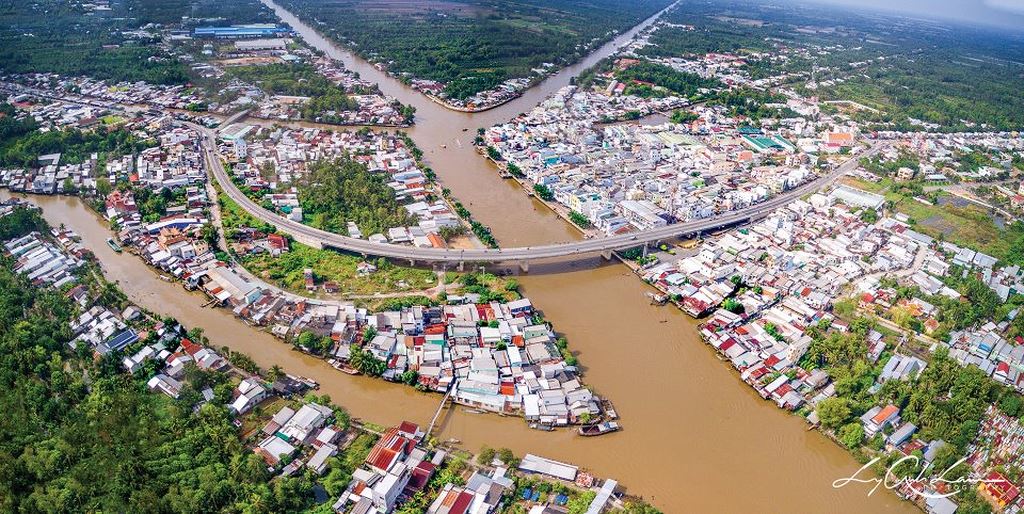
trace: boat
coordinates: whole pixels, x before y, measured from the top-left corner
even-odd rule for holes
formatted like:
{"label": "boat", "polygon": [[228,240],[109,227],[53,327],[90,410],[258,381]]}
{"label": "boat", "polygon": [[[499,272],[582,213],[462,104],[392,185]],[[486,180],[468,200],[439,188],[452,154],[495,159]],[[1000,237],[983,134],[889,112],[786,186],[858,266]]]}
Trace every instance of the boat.
{"label": "boat", "polygon": [[484,413],[484,411],[477,409],[467,408],[463,408],[462,411],[468,414],[480,414]]}
{"label": "boat", "polygon": [[666,304],[669,298],[668,295],[651,292],[646,292],[647,295],[650,299],[652,305],[662,305]]}
{"label": "boat", "polygon": [[602,409],[604,413],[607,418],[613,420],[617,420],[618,416],[610,400],[604,399],[601,403]]}
{"label": "boat", "polygon": [[173,280],[172,278],[166,275],[161,274],[157,276],[162,280],[166,282],[172,282]]}
{"label": "boat", "polygon": [[122,248],[113,238],[108,237],[106,241],[106,242],[110,248],[114,251],[118,253],[121,253],[123,249]]}
{"label": "boat", "polygon": [[347,374],[354,375],[359,375],[360,373],[358,370],[339,360],[335,359],[329,359],[328,362],[332,367]]}
{"label": "boat", "polygon": [[585,425],[578,428],[578,433],[582,436],[588,437],[602,435],[614,432],[621,430],[621,426],[615,421],[606,421],[606,422],[595,424]]}
{"label": "boat", "polygon": [[554,429],[551,425],[535,423],[529,424],[529,428],[537,430],[546,431],[554,431]]}

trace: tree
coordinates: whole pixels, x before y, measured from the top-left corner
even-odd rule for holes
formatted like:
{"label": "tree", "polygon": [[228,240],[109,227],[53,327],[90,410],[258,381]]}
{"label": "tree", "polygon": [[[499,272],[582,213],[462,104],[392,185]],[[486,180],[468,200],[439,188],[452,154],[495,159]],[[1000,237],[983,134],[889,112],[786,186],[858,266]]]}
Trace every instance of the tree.
{"label": "tree", "polygon": [[477,463],[481,465],[490,465],[496,456],[496,452],[494,449],[487,446],[483,446],[477,456]]}
{"label": "tree", "polygon": [[853,449],[859,446],[864,436],[864,431],[862,426],[857,422],[852,422],[842,427],[839,432],[838,436],[841,442],[849,449]]}
{"label": "tree", "polygon": [[831,397],[823,400],[818,404],[816,410],[820,421],[823,426],[829,429],[835,429],[843,425],[849,419],[851,412],[849,405],[849,401],[845,398],[835,397]]}
{"label": "tree", "polygon": [[101,177],[96,180],[96,189],[98,196],[105,197],[112,192],[112,187],[110,182],[108,178],[104,177]]}
{"label": "tree", "polygon": [[268,372],[268,376],[269,380],[273,382],[277,380],[285,375],[284,371],[279,365],[275,364],[270,368]]}

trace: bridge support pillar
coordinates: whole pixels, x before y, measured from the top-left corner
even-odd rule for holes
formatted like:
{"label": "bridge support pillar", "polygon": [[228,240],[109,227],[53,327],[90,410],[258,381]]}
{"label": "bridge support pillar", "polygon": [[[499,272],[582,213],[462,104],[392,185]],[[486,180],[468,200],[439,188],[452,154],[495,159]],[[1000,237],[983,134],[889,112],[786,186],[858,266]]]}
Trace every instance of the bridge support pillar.
{"label": "bridge support pillar", "polygon": [[410,267],[415,267],[416,261],[413,259],[409,259],[409,263]]}
{"label": "bridge support pillar", "polygon": [[529,271],[529,262],[527,261],[521,261],[518,263],[520,270],[524,273],[528,273]]}
{"label": "bridge support pillar", "polygon": [[648,245],[645,243],[642,248],[642,252],[643,258],[647,259],[646,258],[648,255]]}
{"label": "bridge support pillar", "polygon": [[611,260],[612,258],[612,251],[610,250],[605,250],[601,252],[601,256],[606,260]]}
{"label": "bridge support pillar", "polygon": [[457,266],[458,271],[460,272],[464,272],[465,270],[465,263],[463,262],[459,262]]}

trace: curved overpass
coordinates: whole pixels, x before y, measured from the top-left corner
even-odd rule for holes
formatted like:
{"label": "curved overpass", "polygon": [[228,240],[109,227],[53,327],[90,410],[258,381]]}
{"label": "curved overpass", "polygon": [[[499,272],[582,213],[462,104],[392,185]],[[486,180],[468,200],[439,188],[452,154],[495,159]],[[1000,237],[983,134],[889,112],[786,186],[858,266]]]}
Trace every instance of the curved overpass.
{"label": "curved overpass", "polygon": [[188,124],[205,135],[204,152],[209,166],[224,191],[230,198],[253,216],[304,243],[319,247],[325,246],[361,254],[423,262],[460,264],[470,262],[490,263],[525,262],[540,260],[603,253],[635,247],[642,244],[673,239],[681,236],[720,228],[762,217],[799,197],[823,187],[855,167],[859,158],[876,153],[875,147],[853,157],[828,174],[748,208],[730,212],[711,218],[679,223],[640,232],[562,243],[537,246],[493,249],[454,249],[422,248],[385,243],[376,243],[321,230],[287,219],[267,210],[246,196],[233,182],[226,172],[216,152],[216,138],[211,130],[192,124]]}

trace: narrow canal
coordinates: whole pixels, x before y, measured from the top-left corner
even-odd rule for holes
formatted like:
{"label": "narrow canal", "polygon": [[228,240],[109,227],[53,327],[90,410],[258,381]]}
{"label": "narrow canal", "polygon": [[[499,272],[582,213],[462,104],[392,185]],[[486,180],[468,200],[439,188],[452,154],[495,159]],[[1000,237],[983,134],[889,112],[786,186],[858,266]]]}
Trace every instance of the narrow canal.
{"label": "narrow canal", "polygon": [[[566,429],[551,433],[532,431],[519,419],[468,413],[458,407],[443,418],[439,439],[457,438],[471,451],[487,445],[534,453],[584,466],[599,476],[612,477],[667,512],[917,512],[911,505],[883,491],[869,497],[866,487],[831,488],[832,480],[853,474],[860,466],[851,456],[798,419],[779,410],[755,394],[699,340],[695,322],[675,309],[647,305],[646,287],[622,265],[606,265],[597,260],[544,269],[519,277],[527,294],[578,352],[587,384],[614,401],[625,430],[600,438],[579,438]],[[586,68],[611,53],[638,29],[631,31],[500,108],[473,115],[447,110],[333,44],[269,0],[263,0],[310,43],[381,86],[382,90],[417,108],[416,126],[409,131],[444,184],[484,223],[491,226],[502,245],[514,246],[568,240],[579,236],[542,205],[526,197],[516,184],[498,178],[493,167],[475,153],[471,144],[477,127],[498,123],[534,106]],[[35,197],[51,224],[64,224],[78,232],[102,263],[108,278],[117,281],[133,300],[150,309],[176,317],[186,325],[202,327],[213,342],[250,354],[262,368],[280,364],[286,371],[316,379],[326,393],[355,416],[380,423],[393,423],[406,418],[427,424],[440,397],[372,379],[345,375],[234,319],[227,310],[200,308],[204,298],[162,281],[135,256],[113,253],[104,243],[109,234],[104,223],[76,198]]]}

